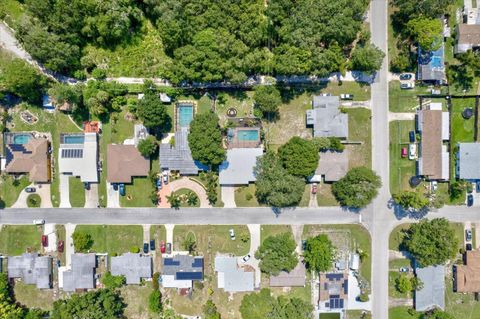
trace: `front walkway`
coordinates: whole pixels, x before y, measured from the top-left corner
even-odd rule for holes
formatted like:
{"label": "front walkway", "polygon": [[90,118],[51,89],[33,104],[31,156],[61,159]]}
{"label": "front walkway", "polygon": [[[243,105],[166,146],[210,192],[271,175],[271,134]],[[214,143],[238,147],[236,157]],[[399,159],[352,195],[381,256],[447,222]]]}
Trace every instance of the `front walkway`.
{"label": "front walkway", "polygon": [[223,201],[225,209],[226,208],[234,208],[238,206],[236,206],[235,197],[235,187],[233,186],[229,186],[223,185],[225,186],[221,186],[221,200]]}
{"label": "front walkway", "polygon": [[60,184],[59,188],[60,194],[60,203],[59,207],[62,208],[71,208],[71,206],[69,196],[69,181],[70,175],[60,174]]}

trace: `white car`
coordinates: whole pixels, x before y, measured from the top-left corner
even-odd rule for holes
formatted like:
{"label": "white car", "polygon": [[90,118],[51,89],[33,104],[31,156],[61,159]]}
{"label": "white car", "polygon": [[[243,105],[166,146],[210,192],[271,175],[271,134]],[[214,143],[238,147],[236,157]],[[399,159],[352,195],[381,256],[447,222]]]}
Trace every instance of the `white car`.
{"label": "white car", "polygon": [[432,192],[435,192],[437,190],[438,186],[438,182],[436,181],[432,181],[431,184],[431,188]]}
{"label": "white car", "polygon": [[416,158],[417,152],[417,145],[415,144],[409,144],[409,160],[412,160]]}
{"label": "white car", "polygon": [[231,240],[235,240],[236,239],[234,229],[229,229],[230,238]]}
{"label": "white car", "polygon": [[251,257],[251,256],[252,255],[249,254],[245,255],[242,259],[242,260],[244,263],[248,261]]}
{"label": "white car", "polygon": [[35,219],[34,221],[33,219],[33,224],[36,225],[41,225],[45,224],[45,220],[43,219]]}
{"label": "white car", "polygon": [[415,86],[414,82],[408,82],[406,83],[401,83],[400,86],[401,89],[413,89]]}

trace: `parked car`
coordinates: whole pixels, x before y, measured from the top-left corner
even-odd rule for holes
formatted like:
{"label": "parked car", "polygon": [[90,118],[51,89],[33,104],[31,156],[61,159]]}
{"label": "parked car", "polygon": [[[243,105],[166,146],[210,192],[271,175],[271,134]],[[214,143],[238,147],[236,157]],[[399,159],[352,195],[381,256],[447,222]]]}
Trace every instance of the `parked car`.
{"label": "parked car", "polygon": [[409,268],[407,267],[402,267],[398,270],[401,272],[409,272]]}
{"label": "parked car", "polygon": [[406,83],[401,83],[400,86],[401,89],[412,89],[416,86],[415,85],[413,82],[410,82]]}
{"label": "parked car", "polygon": [[156,186],[158,190],[161,190],[162,188],[162,182],[161,178],[160,178],[156,180]]}
{"label": "parked car", "polygon": [[412,74],[408,73],[402,73],[404,74],[400,74],[400,77],[399,75],[400,80],[406,81],[407,80],[411,80],[412,78]]}
{"label": "parked car", "polygon": [[151,240],[150,241],[150,249],[151,251],[155,251],[155,247],[156,249],[155,244],[155,240],[153,239]]}
{"label": "parked car", "polygon": [[472,194],[468,194],[467,199],[467,206],[469,207],[473,206],[474,200],[473,196]]}
{"label": "parked car", "polygon": [[28,193],[34,193],[36,192],[36,188],[34,187],[28,187],[24,190]]}
{"label": "parked car", "polygon": [[163,181],[165,185],[167,185],[169,181],[169,178],[168,173],[166,170],[163,174]]}
{"label": "parked car", "polygon": [[416,158],[417,151],[417,147],[416,144],[409,144],[409,160],[412,160]]}
{"label": "parked car", "polygon": [[234,229],[229,229],[229,233],[230,237],[231,240],[235,240],[236,239]]}
{"label": "parked car", "polygon": [[432,181],[431,184],[431,188],[432,192],[436,192],[436,191],[438,187],[438,182],[436,181]]}
{"label": "parked car", "polygon": [[251,256],[252,255],[249,254],[245,255],[242,259],[242,260],[244,263],[248,261],[251,257]]}
{"label": "parked car", "polygon": [[401,156],[402,158],[406,158],[407,156],[407,148],[405,147],[403,147],[401,151]]}
{"label": "parked car", "polygon": [[306,250],[306,245],[307,241],[306,240],[302,240],[301,243],[303,252],[304,251]]}
{"label": "parked car", "polygon": [[34,221],[33,219],[33,224],[36,225],[41,225],[45,224],[45,220],[43,219],[35,219]]}
{"label": "parked car", "polygon": [[313,184],[312,185],[311,190],[312,194],[316,194],[317,192],[317,184],[315,183]]}
{"label": "parked car", "polygon": [[172,245],[171,243],[167,243],[166,246],[166,252],[167,254],[171,254],[172,250]]}
{"label": "parked car", "polygon": [[112,186],[114,190],[114,191],[118,191],[118,184],[114,183],[113,185],[112,183]]}
{"label": "parked car", "polygon": [[319,95],[325,97],[328,96],[332,96],[332,94],[330,93],[322,93]]}
{"label": "parked car", "polygon": [[90,183],[88,182],[84,182],[84,189],[86,190],[90,190]]}
{"label": "parked car", "polygon": [[41,242],[43,247],[47,247],[48,245],[48,236],[46,235],[42,235],[41,238]]}
{"label": "parked car", "polygon": [[477,182],[476,185],[476,192],[479,193],[480,193],[480,182]]}
{"label": "parked car", "polygon": [[340,94],[340,98],[343,100],[353,100],[353,97],[355,97],[351,94]]}
{"label": "parked car", "polygon": [[161,243],[160,247],[160,251],[161,253],[165,253],[166,250],[165,241],[162,240]]}
{"label": "parked car", "polygon": [[466,241],[471,241],[472,239],[472,231],[470,229],[466,229],[468,230],[465,230],[465,233]]}
{"label": "parked car", "polygon": [[146,241],[143,245],[143,251],[146,255],[147,254],[149,250],[149,246],[147,242]]}
{"label": "parked car", "polygon": [[57,250],[59,253],[63,253],[64,249],[64,242],[65,241],[61,240],[57,242]]}
{"label": "parked car", "polygon": [[410,131],[409,134],[409,139],[410,143],[414,143],[416,140],[415,131]]}
{"label": "parked car", "polygon": [[119,184],[119,193],[121,196],[125,196],[125,185],[123,184]]}
{"label": "parked car", "polygon": [[472,244],[471,243],[467,243],[466,245],[466,249],[467,251],[471,251],[472,249]]}

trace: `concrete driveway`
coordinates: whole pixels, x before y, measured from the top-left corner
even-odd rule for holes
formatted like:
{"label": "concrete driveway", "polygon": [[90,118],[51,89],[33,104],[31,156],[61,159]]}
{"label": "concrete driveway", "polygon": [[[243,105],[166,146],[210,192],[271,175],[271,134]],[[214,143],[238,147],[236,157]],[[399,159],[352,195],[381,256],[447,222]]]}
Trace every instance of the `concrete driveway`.
{"label": "concrete driveway", "polygon": [[26,208],[28,207],[27,202],[27,198],[29,194],[25,190],[22,190],[18,197],[16,201],[12,206],[12,208]]}
{"label": "concrete driveway", "polygon": [[107,182],[107,186],[106,184],[107,190],[107,207],[110,208],[120,208],[119,191],[115,191],[110,183]]}
{"label": "concrete driveway", "polygon": [[94,208],[98,207],[99,203],[98,190],[99,184],[95,183],[92,183],[89,190],[85,190],[85,203],[84,207],[87,208]]}
{"label": "concrete driveway", "polygon": [[27,193],[24,188],[19,195],[17,200],[11,208],[28,208],[27,199],[30,194],[36,194],[40,196],[41,200],[40,208],[52,208],[52,205],[50,191],[50,184],[42,184],[34,185],[36,184],[31,184],[26,187],[34,187],[37,191],[34,193]]}
{"label": "concrete driveway", "polygon": [[[261,272],[259,266],[259,260],[256,259],[254,255],[261,243],[261,238],[260,236],[261,232],[261,228],[260,224],[248,224],[247,226],[249,230],[250,234],[250,248],[249,253],[251,257],[245,264],[250,266],[255,269],[255,287],[258,288],[260,287],[261,279]],[[242,259],[243,255],[238,258],[238,265],[243,263]]]}
{"label": "concrete driveway", "polygon": [[60,203],[59,207],[64,208],[71,208],[71,206],[69,198],[69,181],[70,175],[60,174],[60,184],[59,188],[60,192]]}
{"label": "concrete driveway", "polygon": [[[209,204],[205,189],[198,183],[193,181],[186,177],[184,177],[177,180],[173,181],[168,184],[171,192],[177,191],[183,188],[191,189],[193,191],[197,194],[200,201],[200,207],[203,208],[211,207],[211,205]],[[161,198],[162,203],[167,203],[167,198]],[[169,195],[171,194],[166,194]]]}
{"label": "concrete driveway", "polygon": [[75,230],[76,226],[76,224],[67,223],[66,225],[65,223],[66,237],[64,247],[65,254],[66,260],[66,266],[69,267],[71,266],[71,256],[75,251],[75,250],[72,237],[71,237]]}
{"label": "concrete driveway", "polygon": [[235,187],[233,186],[227,186],[223,185],[225,186],[221,186],[221,200],[223,201],[224,205],[224,207],[231,208],[238,207],[236,206],[235,197]]}
{"label": "concrete driveway", "polygon": [[56,224],[50,223],[46,223],[44,226],[43,230],[43,234],[47,236],[48,240],[48,246],[44,248],[46,253],[47,252],[55,252],[57,249],[57,236],[56,232],[55,227]]}

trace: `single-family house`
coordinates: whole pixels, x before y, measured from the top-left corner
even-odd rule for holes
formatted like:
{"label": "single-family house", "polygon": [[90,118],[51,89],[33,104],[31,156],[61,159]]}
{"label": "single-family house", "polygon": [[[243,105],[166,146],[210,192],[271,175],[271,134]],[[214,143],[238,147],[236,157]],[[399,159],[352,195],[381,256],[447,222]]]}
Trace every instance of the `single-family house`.
{"label": "single-family house", "polygon": [[76,253],[71,255],[71,265],[69,269],[64,269],[63,271],[59,271],[59,285],[64,291],[69,292],[73,292],[77,290],[82,290],[91,289],[95,288],[95,279],[96,257],[94,253],[84,254],[80,253]]}
{"label": "single-family house", "polygon": [[193,159],[191,153],[188,142],[188,129],[181,129],[174,134],[173,141],[160,144],[159,155],[160,169],[163,170],[177,171],[182,175],[197,175],[200,171],[209,169],[208,167]]}
{"label": "single-family house", "polygon": [[121,256],[111,257],[110,262],[110,266],[111,274],[116,276],[121,275],[125,276],[126,280],[126,284],[140,284],[142,278],[147,279],[152,277],[152,256],[143,256],[139,254],[131,253],[126,253]]}
{"label": "single-family house", "polygon": [[425,177],[428,180],[449,180],[449,154],[447,145],[443,143],[449,140],[449,117],[448,112],[442,111],[442,103],[430,103],[430,105],[421,110],[417,111],[417,130],[421,135],[417,165],[417,175]]}
{"label": "single-family house", "polygon": [[319,96],[313,96],[312,109],[306,111],[306,122],[307,126],[313,126],[313,133],[314,137],[336,137],[344,139],[348,139],[348,114],[340,112],[340,100],[338,96],[329,96],[321,95]]}
{"label": "single-family house", "polygon": [[454,49],[454,54],[464,53],[470,50],[478,50],[480,47],[480,24],[458,24],[456,30],[456,41]]}
{"label": "single-family house", "polygon": [[422,289],[416,290],[414,299],[415,305],[415,310],[420,311],[425,311],[437,308],[445,309],[445,266],[441,265],[437,265],[435,266],[431,266],[415,269],[415,273],[417,277],[423,284]]}
{"label": "single-family house", "polygon": [[306,282],[306,269],[302,259],[300,260],[294,269],[293,268],[290,272],[282,271],[276,276],[270,276],[270,287],[304,287]]}
{"label": "single-family house", "polygon": [[348,295],[348,273],[344,272],[340,272],[338,273],[324,273],[320,274],[319,283],[319,309],[324,310],[339,311],[347,307]]}
{"label": "single-family house", "polygon": [[175,255],[172,257],[163,258],[163,262],[162,283],[163,287],[167,288],[188,289],[193,287],[193,281],[203,281],[204,260],[202,256],[179,255]]}
{"label": "single-family house", "polygon": [[219,171],[219,185],[247,185],[252,182],[256,182],[256,177],[254,173],[254,169],[257,163],[257,159],[263,155],[263,148],[238,148],[228,149],[226,159],[223,163],[220,164]]}
{"label": "single-family house", "polygon": [[323,181],[327,183],[335,182],[339,180],[344,177],[347,173],[349,168],[349,151],[346,149],[341,152],[327,151],[319,153],[319,160],[317,168],[313,176],[308,180],[311,182],[319,183]]}
{"label": "single-family house", "polygon": [[5,133],[5,147],[4,151],[5,155],[5,172],[12,174],[29,174],[29,182],[44,183],[49,182],[51,178],[51,164],[48,150],[49,148],[49,142],[46,138],[40,137],[35,137],[29,133]]}
{"label": "single-family house", "polygon": [[473,250],[471,251],[466,251],[463,265],[454,265],[453,272],[453,288],[455,292],[464,293],[471,293],[480,292],[480,250]]}
{"label": "single-family house", "polygon": [[422,81],[441,85],[446,83],[446,74],[444,60],[444,46],[443,41],[441,47],[434,51],[425,51],[419,48],[418,53],[418,79]]}
{"label": "single-family house", "polygon": [[97,133],[65,133],[60,135],[59,158],[59,173],[79,177],[82,182],[94,183],[98,183],[98,156]]}
{"label": "single-family house", "polygon": [[52,285],[52,258],[49,256],[40,256],[36,253],[25,253],[20,256],[9,256],[7,265],[8,277],[9,279],[14,278],[20,278],[26,284],[34,284],[39,289],[50,289]]}
{"label": "single-family house", "polygon": [[239,292],[254,291],[254,271],[248,271],[238,265],[238,257],[220,256],[216,256],[215,259],[215,270],[217,273],[217,280],[218,288],[223,289],[227,292]]}
{"label": "single-family house", "polygon": [[141,155],[137,148],[133,145],[109,144],[107,147],[107,182],[119,184],[121,183],[128,184],[132,182],[133,177],[141,177],[148,176],[150,168],[150,161]]}
{"label": "single-family house", "polygon": [[459,143],[458,146],[456,168],[456,174],[459,179],[474,181],[480,180],[480,143]]}

